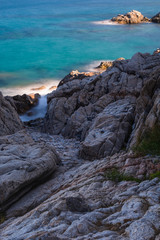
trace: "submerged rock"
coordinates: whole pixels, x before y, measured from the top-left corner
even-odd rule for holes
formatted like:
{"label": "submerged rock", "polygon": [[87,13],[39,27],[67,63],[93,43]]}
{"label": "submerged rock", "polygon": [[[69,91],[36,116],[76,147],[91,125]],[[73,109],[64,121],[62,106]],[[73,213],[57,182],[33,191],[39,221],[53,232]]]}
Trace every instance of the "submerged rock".
{"label": "submerged rock", "polygon": [[120,24],[136,24],[144,22],[149,22],[150,20],[146,17],[143,16],[139,11],[133,10],[132,11],[125,14],[124,15],[122,14],[117,15],[117,17],[114,17],[110,20],[116,22]]}
{"label": "submerged rock", "polygon": [[4,98],[1,92],[0,93],[0,136],[7,135],[14,133],[17,131],[21,130],[23,127],[23,125],[16,111],[12,105]]}

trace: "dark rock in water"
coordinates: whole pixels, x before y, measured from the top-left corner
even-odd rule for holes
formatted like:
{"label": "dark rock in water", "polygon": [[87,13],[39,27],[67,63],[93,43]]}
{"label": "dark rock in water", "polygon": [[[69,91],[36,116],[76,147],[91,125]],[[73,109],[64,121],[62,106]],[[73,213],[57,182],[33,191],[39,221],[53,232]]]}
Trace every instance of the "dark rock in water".
{"label": "dark rock in water", "polygon": [[122,14],[117,15],[117,17],[114,17],[110,20],[116,22],[120,24],[136,24],[144,22],[149,22],[150,20],[146,17],[143,16],[139,11],[133,10],[132,11],[125,14],[124,15]]}
{"label": "dark rock in water", "polygon": [[37,105],[39,100],[40,96],[39,94],[32,94],[30,95],[24,94],[21,96],[22,95],[17,95],[12,97],[6,96],[5,99],[10,102],[13,107],[15,108],[18,113],[19,114],[23,114],[32,108],[32,107]]}
{"label": "dark rock in water", "polygon": [[67,199],[66,197],[66,202],[68,209],[72,212],[86,212],[90,211],[90,210],[89,206],[85,203],[84,199],[83,199],[80,197],[68,197]]}
{"label": "dark rock in water", "polygon": [[159,13],[152,17],[151,20],[152,22],[156,23],[160,23],[160,11]]}
{"label": "dark rock in water", "polygon": [[23,127],[23,125],[17,113],[11,103],[6,100],[3,96],[1,92],[0,93],[0,136],[12,134],[22,129]]}

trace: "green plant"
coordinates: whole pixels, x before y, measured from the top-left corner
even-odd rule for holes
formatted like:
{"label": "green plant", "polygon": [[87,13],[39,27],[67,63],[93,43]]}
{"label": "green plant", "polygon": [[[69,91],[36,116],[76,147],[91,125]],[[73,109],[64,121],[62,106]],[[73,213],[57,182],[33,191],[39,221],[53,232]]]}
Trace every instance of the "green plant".
{"label": "green plant", "polygon": [[160,171],[158,171],[152,174],[150,174],[149,178],[150,180],[156,178],[156,177],[160,178]]}
{"label": "green plant", "polygon": [[144,135],[142,139],[138,141],[138,143],[133,149],[134,152],[139,155],[148,155],[146,154],[155,155],[160,155],[160,126],[156,125],[152,130],[148,130]]}
{"label": "green plant", "polygon": [[111,168],[113,169],[107,169],[109,170],[105,171],[105,176],[107,180],[116,181],[114,182],[128,181],[132,181],[141,182],[141,180],[137,178],[135,178],[132,176],[127,175],[119,172],[119,170],[115,168]]}

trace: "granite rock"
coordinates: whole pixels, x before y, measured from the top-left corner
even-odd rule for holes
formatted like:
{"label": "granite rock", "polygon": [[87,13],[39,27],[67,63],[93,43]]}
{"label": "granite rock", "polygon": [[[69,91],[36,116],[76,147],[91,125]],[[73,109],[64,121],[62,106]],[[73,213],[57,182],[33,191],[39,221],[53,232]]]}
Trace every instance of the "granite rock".
{"label": "granite rock", "polygon": [[34,186],[42,181],[52,173],[56,170],[58,162],[60,164],[60,159],[54,148],[49,146],[44,142],[38,143],[40,144],[34,142],[30,135],[28,135],[25,131],[21,131],[11,135],[0,137],[0,197],[0,211],[3,211],[16,201],[23,195],[27,192]]}
{"label": "granite rock", "polygon": [[116,22],[120,24],[136,24],[144,22],[149,22],[150,20],[146,17],[143,16],[139,11],[133,10],[132,11],[127,13],[123,15],[124,14],[120,14],[116,17],[114,17],[110,20]]}
{"label": "granite rock", "polygon": [[[159,91],[159,72],[160,56],[158,52],[152,55],[147,53],[145,54],[137,53],[129,60],[114,61],[112,66],[102,73],[91,77],[87,77],[80,79],[77,78],[71,79],[57,88],[57,90],[48,95],[48,106],[47,113],[44,120],[44,131],[53,134],[61,134],[65,137],[74,138],[81,141],[83,147],[88,140],[88,138],[94,140],[91,137],[93,132],[97,134],[95,140],[98,141],[95,146],[99,146],[97,150],[95,148],[94,152],[99,151],[101,143],[102,145],[107,145],[101,149],[100,153],[95,154],[88,151],[84,158],[95,158],[100,156],[103,157],[117,152],[127,144],[127,148],[130,150],[137,141],[140,132],[144,126],[144,122],[148,128],[148,122],[153,125],[159,120]],[[129,109],[135,109],[135,111],[133,110],[130,118],[122,123],[123,133],[123,139],[119,138],[119,147],[116,146],[116,135],[118,128],[116,128],[116,131],[111,131],[113,139],[111,145],[109,138],[106,142],[107,137],[99,142],[98,137],[102,127],[96,127],[94,123],[98,124],[99,118],[107,124],[110,120],[111,112],[110,114],[106,111],[110,104],[117,105],[121,99],[122,100],[130,105]],[[122,112],[118,114],[120,118],[123,119],[124,114],[122,109]],[[108,150],[110,144],[110,149],[115,145],[114,151]],[[103,136],[107,136],[107,127]],[[147,117],[147,112],[149,113],[150,110],[150,114]],[[155,92],[154,96],[150,95]]]}

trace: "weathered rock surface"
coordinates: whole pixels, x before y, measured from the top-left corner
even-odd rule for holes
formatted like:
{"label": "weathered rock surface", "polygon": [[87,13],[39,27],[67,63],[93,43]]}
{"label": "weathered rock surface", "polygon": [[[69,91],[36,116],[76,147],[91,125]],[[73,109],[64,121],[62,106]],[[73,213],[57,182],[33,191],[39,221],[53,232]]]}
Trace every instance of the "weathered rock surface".
{"label": "weathered rock surface", "polygon": [[17,131],[21,130],[23,127],[23,125],[17,113],[10,103],[4,98],[1,92],[0,93],[0,136],[11,134],[16,132]]}
{"label": "weathered rock surface", "polygon": [[0,211],[3,211],[25,193],[38,183],[42,181],[54,171],[57,167],[57,165],[60,161],[58,155],[53,147],[49,146],[44,142],[38,143],[40,144],[34,142],[30,135],[26,134],[24,130],[13,135],[8,136],[0,137],[0,197]]}
{"label": "weathered rock surface", "polygon": [[116,22],[120,24],[136,24],[144,22],[149,22],[150,20],[146,17],[143,16],[139,11],[133,10],[132,11],[127,13],[123,15],[124,14],[120,14],[116,17],[114,17],[110,20]]}
{"label": "weathered rock surface", "polygon": [[[14,207],[8,211],[8,217],[12,211],[12,218],[0,225],[0,239],[4,240],[37,239],[76,239],[80,240],[85,239],[109,239],[122,240],[143,239],[150,240],[158,238],[159,234],[159,230],[160,214],[159,210],[160,206],[159,202],[160,194],[160,183],[158,178],[151,180],[142,181],[141,183],[130,181],[115,182],[106,179],[106,170],[115,167],[124,172],[126,168],[134,169],[133,176],[137,177],[141,175],[140,170],[140,165],[146,165],[148,171],[155,171],[158,169],[150,170],[150,163],[157,167],[160,162],[159,158],[144,157],[138,158],[131,154],[123,154],[115,155],[102,160],[95,160],[92,164],[89,162],[84,163],[80,166],[73,167],[67,171],[62,170],[63,166],[59,168],[59,172],[47,183],[39,187],[39,192],[31,193],[28,197],[31,207],[34,202],[39,200],[40,196],[43,203],[22,216],[14,218]],[[25,198],[22,198],[20,207],[25,206]],[[42,199],[43,193],[48,195],[46,202]],[[16,213],[19,212],[17,207]]]}
{"label": "weathered rock surface", "polygon": [[[48,108],[44,123],[44,130],[52,134],[62,134],[64,137],[75,138],[83,142],[82,143],[81,154],[87,158],[103,157],[117,152],[128,143],[128,148],[137,142],[138,133],[137,129],[141,129],[140,122],[142,127],[145,121],[152,123],[152,127],[158,120],[159,110],[159,103],[158,99],[159,93],[159,75],[160,55],[157,51],[154,55],[137,53],[130,60],[114,61],[112,67],[108,68],[108,70],[98,75],[81,79],[71,79],[57,88],[57,90],[48,95]],[[128,104],[128,109],[132,109],[132,113],[124,117],[123,108],[119,107],[122,111],[118,113],[119,118],[114,112],[121,101],[122,100]],[[153,108],[152,113],[148,114],[149,120],[146,119],[147,115],[147,111],[151,111],[152,106]],[[116,108],[110,109],[110,104]],[[91,140],[92,140],[88,146],[87,142]],[[118,140],[117,139],[117,134],[120,134]],[[148,89],[145,95],[145,89]],[[157,84],[153,83],[157,80]],[[118,123],[119,122],[118,118],[122,120]],[[85,147],[85,144],[90,148]]]}
{"label": "weathered rock surface", "polygon": [[151,21],[156,23],[160,23],[160,11],[159,13],[152,17],[151,20]]}
{"label": "weathered rock surface", "polygon": [[24,94],[21,96],[22,95],[17,95],[12,97],[8,96],[5,97],[6,100],[10,102],[10,103],[15,109],[18,113],[19,114],[23,114],[29,110],[33,107],[37,105],[39,100],[40,96],[39,94],[34,94],[28,95]]}

